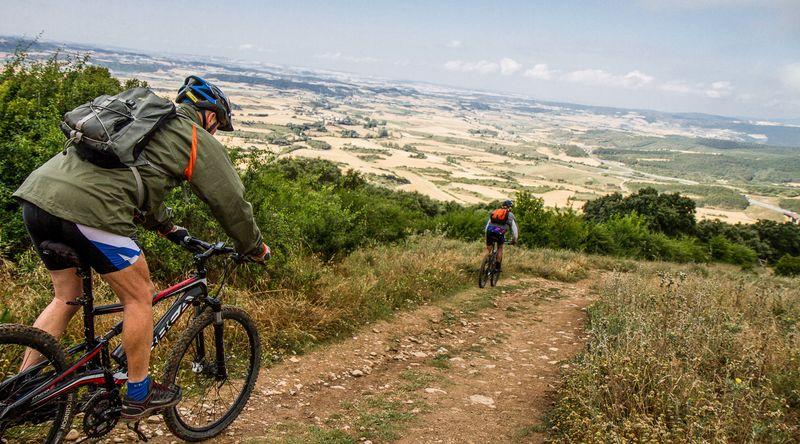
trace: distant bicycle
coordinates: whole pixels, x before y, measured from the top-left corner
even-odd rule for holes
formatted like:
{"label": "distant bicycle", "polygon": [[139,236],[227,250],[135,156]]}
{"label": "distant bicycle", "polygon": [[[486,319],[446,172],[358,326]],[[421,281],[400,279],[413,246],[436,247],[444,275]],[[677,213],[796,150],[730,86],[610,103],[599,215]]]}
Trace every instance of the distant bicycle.
{"label": "distant bicycle", "polygon": [[[41,246],[51,254],[62,255],[78,267],[83,284],[83,294],[73,303],[82,307],[85,342],[64,351],[53,336],[33,327],[13,324],[0,324],[0,442],[61,443],[70,431],[74,414],[82,414],[82,429],[87,439],[95,440],[110,432],[120,419],[122,400],[119,386],[127,381],[127,360],[121,345],[110,351],[110,340],[122,332],[121,320],[102,336],[95,336],[95,316],[123,312],[121,303],[94,307],[91,270],[77,261],[77,253],[66,245],[46,242]],[[189,307],[193,307],[193,317],[161,365],[164,383],[173,383],[182,387],[183,398],[179,404],[163,412],[169,430],[178,438],[189,441],[205,440],[218,435],[234,421],[247,403],[258,377],[261,357],[260,339],[255,324],[244,310],[220,303],[221,292],[233,268],[247,259],[222,243],[210,244],[188,236],[184,244],[192,252],[195,270],[191,277],[153,296],[153,305],[167,298],[176,297],[172,305],[155,324],[152,348],[156,348],[168,332]],[[212,296],[208,291],[206,261],[215,256],[227,257],[218,291]],[[19,372],[27,347],[42,357],[41,362]],[[128,426],[146,441],[136,422]]]}
{"label": "distant bicycle", "polygon": [[478,280],[479,288],[484,288],[488,281],[493,288],[499,279],[500,271],[496,271],[498,244],[496,240],[492,245],[492,249],[489,255],[483,259],[479,272],[479,278]]}

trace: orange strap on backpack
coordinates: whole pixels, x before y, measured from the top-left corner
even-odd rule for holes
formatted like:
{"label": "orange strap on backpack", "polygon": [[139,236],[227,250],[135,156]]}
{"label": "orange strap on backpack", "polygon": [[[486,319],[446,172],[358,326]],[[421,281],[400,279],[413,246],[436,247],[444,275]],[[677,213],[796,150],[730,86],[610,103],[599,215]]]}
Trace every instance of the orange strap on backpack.
{"label": "orange strap on backpack", "polygon": [[191,150],[188,162],[184,172],[187,181],[191,182],[196,161],[197,151],[197,127],[194,125],[192,125],[192,141]]}

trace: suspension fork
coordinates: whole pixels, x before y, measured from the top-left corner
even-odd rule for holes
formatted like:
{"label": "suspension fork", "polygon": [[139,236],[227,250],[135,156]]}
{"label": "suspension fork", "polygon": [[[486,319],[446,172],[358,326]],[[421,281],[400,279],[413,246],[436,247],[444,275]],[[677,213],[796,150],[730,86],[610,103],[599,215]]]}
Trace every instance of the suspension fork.
{"label": "suspension fork", "polygon": [[217,299],[211,299],[211,306],[214,320],[213,323],[216,358],[217,380],[225,380],[227,377],[227,371],[225,363],[225,355],[223,339],[223,328],[222,309],[221,302]]}
{"label": "suspension fork", "polygon": [[[215,377],[219,380],[223,380],[227,378],[227,371],[225,361],[225,357],[223,337],[223,331],[222,308],[221,302],[217,299],[211,298],[206,298],[206,304],[212,309],[213,317],[213,327],[215,355]],[[195,359],[196,364],[201,364],[206,358],[206,350],[203,330],[201,330],[195,338],[195,344],[197,352]],[[196,307],[196,314],[199,315],[203,310],[203,306]]]}

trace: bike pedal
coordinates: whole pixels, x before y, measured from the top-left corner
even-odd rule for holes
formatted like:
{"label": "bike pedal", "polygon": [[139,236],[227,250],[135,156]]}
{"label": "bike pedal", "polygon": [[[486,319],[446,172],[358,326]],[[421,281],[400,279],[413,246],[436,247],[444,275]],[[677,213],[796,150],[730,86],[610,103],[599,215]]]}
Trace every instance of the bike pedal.
{"label": "bike pedal", "polygon": [[67,301],[66,303],[67,305],[78,306],[82,306],[86,305],[87,300],[83,297],[79,297],[73,301]]}
{"label": "bike pedal", "polygon": [[138,438],[142,441],[145,442],[149,441],[145,434],[139,428],[141,420],[138,420],[134,422],[128,422],[127,425],[128,428],[137,434]]}

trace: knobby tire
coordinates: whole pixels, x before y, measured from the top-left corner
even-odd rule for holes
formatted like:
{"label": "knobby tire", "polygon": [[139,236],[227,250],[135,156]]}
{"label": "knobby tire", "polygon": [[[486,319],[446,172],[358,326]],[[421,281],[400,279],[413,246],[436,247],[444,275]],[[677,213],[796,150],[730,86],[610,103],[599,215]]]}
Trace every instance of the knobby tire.
{"label": "knobby tire", "polygon": [[[1,324],[0,329],[0,381],[0,408],[1,410],[54,376],[64,371],[68,368],[64,353],[57,340],[47,333],[34,327],[12,324]],[[5,443],[23,443],[41,442],[51,444],[57,444],[63,441],[70,430],[76,407],[76,395],[74,391],[54,399],[38,409],[21,412],[17,417],[7,418],[0,426],[0,440]],[[26,346],[42,355],[48,364],[34,374],[23,375],[18,373]]]}
{"label": "knobby tire", "polygon": [[[177,437],[187,441],[201,441],[217,436],[235,420],[246,404],[254,388],[259,373],[261,350],[257,328],[247,312],[234,307],[222,306],[224,352],[228,376],[224,380],[217,377],[215,359],[214,313],[208,310],[192,321],[172,350],[164,371],[164,382],[180,385],[183,393],[182,401],[164,413],[168,428]],[[223,390],[233,402],[218,415],[218,400],[208,401],[205,396],[221,396],[220,391],[228,384],[242,387]],[[205,348],[203,356],[198,356],[198,344],[201,338]]]}

